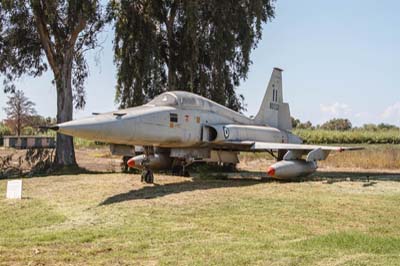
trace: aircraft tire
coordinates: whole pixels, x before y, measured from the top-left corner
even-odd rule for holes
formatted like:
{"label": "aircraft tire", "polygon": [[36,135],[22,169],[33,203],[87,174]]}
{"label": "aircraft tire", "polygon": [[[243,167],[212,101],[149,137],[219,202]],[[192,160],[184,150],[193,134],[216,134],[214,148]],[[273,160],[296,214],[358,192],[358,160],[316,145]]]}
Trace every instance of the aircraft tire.
{"label": "aircraft tire", "polygon": [[176,165],[172,167],[172,175],[175,176],[190,177],[190,175],[188,171],[181,165]]}
{"label": "aircraft tire", "polygon": [[142,174],[141,175],[141,182],[147,183],[151,184],[154,183],[154,176],[152,171],[150,170],[143,170]]}
{"label": "aircraft tire", "polygon": [[150,170],[146,170],[145,177],[145,182],[150,184],[154,183],[154,176],[152,171]]}

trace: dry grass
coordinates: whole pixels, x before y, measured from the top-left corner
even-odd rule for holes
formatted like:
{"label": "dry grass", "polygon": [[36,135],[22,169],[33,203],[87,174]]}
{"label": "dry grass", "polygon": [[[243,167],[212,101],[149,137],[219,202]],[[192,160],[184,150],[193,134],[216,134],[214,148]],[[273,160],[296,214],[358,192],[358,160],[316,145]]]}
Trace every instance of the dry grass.
{"label": "dry grass", "polygon": [[[320,161],[319,165],[321,169],[349,169],[358,170],[362,169],[367,170],[400,170],[400,145],[384,144],[380,145],[355,145],[355,146],[364,148],[365,150],[338,153],[333,151],[325,161]],[[243,169],[249,170],[253,169],[258,170],[265,170],[268,166],[274,162],[272,157],[266,153],[242,153],[240,159],[242,163],[238,166]]]}
{"label": "dry grass", "polygon": [[400,145],[392,145],[388,144],[386,145],[368,145],[362,146],[366,149],[359,151],[348,152],[338,153],[333,153],[329,156],[327,160],[320,163],[321,167],[338,168],[348,168],[371,169],[381,169],[400,170]]}
{"label": "dry grass", "polygon": [[[24,199],[20,201],[8,201],[0,198],[0,265],[256,265],[400,265],[398,253],[400,246],[400,210],[398,206],[400,198],[400,183],[395,181],[357,182],[339,182],[331,184],[319,181],[296,183],[259,182],[257,173],[245,180],[236,175],[227,180],[208,180],[190,179],[161,175],[156,176],[156,186],[140,184],[138,175],[112,174],[87,174],[68,176],[54,176],[24,180]],[[4,195],[6,183],[3,179],[0,183],[0,194]]]}

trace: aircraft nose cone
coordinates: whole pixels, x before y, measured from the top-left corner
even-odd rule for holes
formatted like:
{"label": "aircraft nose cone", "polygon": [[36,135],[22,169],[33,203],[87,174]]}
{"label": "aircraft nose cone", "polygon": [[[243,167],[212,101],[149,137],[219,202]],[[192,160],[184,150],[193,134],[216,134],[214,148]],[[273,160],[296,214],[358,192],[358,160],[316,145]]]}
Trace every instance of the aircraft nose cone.
{"label": "aircraft nose cone", "polygon": [[136,164],[134,158],[130,158],[132,159],[129,159],[127,163],[128,167],[133,168],[134,168]]}
{"label": "aircraft nose cone", "polygon": [[267,175],[273,177],[275,176],[275,172],[276,172],[275,168],[271,167],[269,167],[267,171]]}
{"label": "aircraft nose cone", "polygon": [[75,120],[59,124],[56,125],[59,133],[76,137],[105,142],[120,143],[120,142],[124,143],[128,139],[132,137],[133,132],[132,128],[134,123],[132,119],[128,121],[117,117],[111,114],[104,114]]}

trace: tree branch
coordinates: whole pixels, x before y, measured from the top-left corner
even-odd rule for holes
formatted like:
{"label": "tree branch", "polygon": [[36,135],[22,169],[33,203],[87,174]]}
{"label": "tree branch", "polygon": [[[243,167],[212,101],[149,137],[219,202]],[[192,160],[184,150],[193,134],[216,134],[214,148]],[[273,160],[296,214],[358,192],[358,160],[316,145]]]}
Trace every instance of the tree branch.
{"label": "tree branch", "polygon": [[71,34],[71,36],[68,42],[69,44],[69,48],[73,48],[78,37],[80,32],[86,27],[86,22],[87,22],[85,18],[84,19],[82,12],[79,17],[78,22],[76,26]]}
{"label": "tree branch", "polygon": [[50,35],[45,22],[43,19],[43,15],[39,6],[33,5],[33,8],[32,8],[35,19],[35,20],[39,35],[42,45],[47,57],[47,59],[56,77],[60,74],[60,70],[55,59],[56,53],[54,50],[53,44],[50,38]]}

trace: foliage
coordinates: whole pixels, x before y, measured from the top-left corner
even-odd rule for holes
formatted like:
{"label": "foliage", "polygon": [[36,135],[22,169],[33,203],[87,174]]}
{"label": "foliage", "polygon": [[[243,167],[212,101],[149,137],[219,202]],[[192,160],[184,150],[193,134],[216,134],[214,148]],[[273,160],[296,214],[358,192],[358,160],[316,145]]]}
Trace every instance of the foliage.
{"label": "foliage", "polygon": [[[75,87],[75,101],[76,107],[84,107],[84,99],[83,82],[87,74],[86,62],[83,57],[84,50],[94,48],[97,44],[96,34],[102,27],[104,22],[101,18],[101,11],[98,1],[86,1],[64,0],[58,1],[34,0],[29,2],[21,0],[1,0],[0,5],[0,71],[5,77],[4,83],[6,92],[16,90],[13,81],[25,75],[37,77],[48,69],[47,60],[53,71],[56,84],[61,83],[62,75],[61,67],[66,63],[70,64],[72,73],[70,73]],[[64,60],[71,60],[69,63]]]}
{"label": "foliage", "polygon": [[21,90],[16,90],[12,95],[8,97],[8,101],[6,102],[6,106],[7,107],[3,108],[7,116],[6,123],[9,128],[12,128],[17,136],[21,135],[21,130],[22,132],[23,127],[29,124],[30,117],[35,114],[36,114],[36,110],[34,108],[35,104],[27,98]]}
{"label": "foliage", "polygon": [[361,129],[357,129],[344,131],[339,131],[316,129],[317,130],[305,129],[295,129],[294,133],[303,139],[305,143],[312,144],[376,144],[400,144],[400,130],[398,129],[385,130],[373,131]]}
{"label": "foliage", "polygon": [[[67,0],[52,1],[48,0],[0,0],[0,72],[4,77],[5,92],[15,91],[14,81],[25,75],[36,77],[42,75],[48,68],[48,63],[53,73],[57,92],[57,122],[64,122],[72,119],[73,105],[77,108],[82,108],[85,104],[84,81],[88,74],[88,69],[84,55],[85,51],[95,48],[98,44],[97,34],[103,27],[104,23],[102,9],[98,0],[85,1]],[[76,165],[73,147],[72,137],[57,135],[57,148],[56,163],[62,165]]]}
{"label": "foliage", "polygon": [[235,88],[239,85],[240,81],[246,78],[251,63],[250,54],[262,36],[262,24],[274,17],[274,11],[273,0],[235,1],[218,0],[204,1],[186,1],[180,0],[158,1],[149,0],[139,1],[115,0],[110,2],[108,9],[110,19],[115,19],[115,38],[114,42],[115,60],[117,64],[117,85],[116,100],[123,107],[133,106],[142,104],[161,92],[165,90],[183,90],[197,93],[235,110],[243,109],[243,97],[235,94]]}
{"label": "foliage", "polygon": [[86,139],[80,138],[74,138],[74,143],[75,147],[80,148],[98,148],[98,147],[106,145],[105,143],[100,142]]}
{"label": "foliage", "polygon": [[291,117],[292,127],[294,128],[298,127],[296,126],[302,122],[300,120],[293,117]]}
{"label": "foliage", "polygon": [[313,126],[311,122],[310,121],[306,121],[308,122],[302,123],[297,124],[297,128],[302,129],[308,129],[313,128]]}
{"label": "foliage", "polygon": [[292,122],[292,126],[293,128],[304,129],[308,129],[313,128],[312,122],[308,121],[304,123],[303,124],[300,120],[293,117],[291,117]]}
{"label": "foliage", "polygon": [[[25,152],[25,156],[20,154],[15,160],[14,158],[16,154],[12,153],[4,156],[0,156],[0,178],[6,178],[26,176],[32,176],[37,174],[41,174],[48,173],[52,169],[53,161],[53,149],[36,149],[29,149]],[[29,169],[29,171],[26,170]]]}
{"label": "foliage", "polygon": [[392,130],[399,129],[397,126],[389,124],[381,123],[377,125],[373,124],[367,124],[363,125],[362,129],[370,131],[388,130]]}
{"label": "foliage", "polygon": [[4,145],[3,144],[3,136],[10,135],[11,135],[11,129],[8,127],[2,122],[0,122],[0,146]]}
{"label": "foliage", "polygon": [[16,161],[18,163],[13,163],[15,162],[14,158],[14,154],[7,154],[9,155],[0,156],[0,179],[3,178],[10,178],[15,177],[13,178],[20,176],[22,173],[22,168],[23,160],[22,156],[19,156]]}
{"label": "foliage", "polygon": [[33,127],[29,126],[25,127],[22,129],[22,135],[33,135],[37,132],[36,131]]}
{"label": "foliage", "polygon": [[44,133],[45,129],[41,129],[41,127],[43,127],[53,125],[57,123],[56,118],[49,117],[45,117],[38,115],[34,115],[29,118],[29,126],[33,128],[35,134],[38,133]]}
{"label": "foliage", "polygon": [[53,161],[53,150],[51,149],[28,149],[25,155],[25,160],[28,165],[29,165],[30,169],[29,175],[41,174],[49,172],[51,169]]}
{"label": "foliage", "polygon": [[339,119],[335,118],[328,121],[321,125],[321,129],[328,130],[333,130],[344,131],[349,130],[353,127],[352,126],[351,122],[347,119]]}

